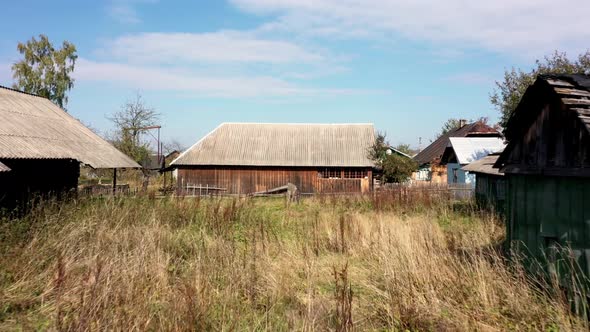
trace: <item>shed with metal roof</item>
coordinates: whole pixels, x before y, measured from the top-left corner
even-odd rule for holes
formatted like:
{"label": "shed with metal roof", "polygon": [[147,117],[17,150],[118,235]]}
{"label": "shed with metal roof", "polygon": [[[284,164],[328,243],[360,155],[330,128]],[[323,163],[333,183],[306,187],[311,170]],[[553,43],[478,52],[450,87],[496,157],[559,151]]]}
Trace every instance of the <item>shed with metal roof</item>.
{"label": "shed with metal roof", "polygon": [[360,192],[369,191],[372,187],[372,170],[374,163],[368,158],[368,151],[375,139],[375,132],[372,124],[337,124],[223,123],[204,137],[183,153],[171,163],[171,167],[178,169],[177,181],[179,191],[186,193],[218,192],[228,194],[247,194],[265,192],[290,183],[295,184],[302,193],[327,192]]}
{"label": "shed with metal roof", "polygon": [[0,184],[0,206],[11,208],[26,204],[32,195],[54,193],[58,195],[76,190],[80,163],[96,168],[139,168],[139,165],[62,109],[45,98],[0,86]]}

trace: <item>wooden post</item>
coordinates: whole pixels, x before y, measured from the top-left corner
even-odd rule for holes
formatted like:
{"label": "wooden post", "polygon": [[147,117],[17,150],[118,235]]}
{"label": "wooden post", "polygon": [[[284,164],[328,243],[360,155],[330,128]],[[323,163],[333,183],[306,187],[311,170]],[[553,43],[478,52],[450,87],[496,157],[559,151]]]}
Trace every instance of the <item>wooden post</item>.
{"label": "wooden post", "polygon": [[117,174],[117,170],[118,169],[114,168],[113,179],[113,189],[112,187],[113,192],[113,196],[117,195],[116,194],[116,190]]}

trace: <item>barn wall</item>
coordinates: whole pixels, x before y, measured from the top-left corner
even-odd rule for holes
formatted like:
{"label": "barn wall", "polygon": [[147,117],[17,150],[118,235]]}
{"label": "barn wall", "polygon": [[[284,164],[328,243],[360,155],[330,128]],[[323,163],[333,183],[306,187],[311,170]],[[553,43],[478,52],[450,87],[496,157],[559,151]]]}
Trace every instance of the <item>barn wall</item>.
{"label": "barn wall", "polygon": [[[198,167],[194,168],[178,168],[177,184],[179,192],[186,193],[186,185],[200,187],[212,187],[225,189],[220,193],[227,194],[246,194],[265,191],[291,183],[295,184],[301,193],[364,192],[372,190],[372,173],[370,168],[346,168],[352,170],[366,172],[368,179],[354,178],[342,178],[346,176],[344,169],[334,169],[341,178],[322,178],[318,174],[324,169],[314,168],[274,168],[244,167]],[[195,193],[199,192],[198,188]]]}
{"label": "barn wall", "polygon": [[476,173],[475,190],[475,196],[476,202],[480,208],[486,209],[490,209],[497,213],[501,216],[505,216],[506,202],[506,187],[505,178],[502,176],[491,175],[482,173]]}
{"label": "barn wall", "polygon": [[542,260],[550,245],[570,246],[574,250],[574,254],[586,275],[590,276],[590,203],[590,178],[524,175],[507,175],[509,185],[508,220],[508,232],[507,236],[512,246],[519,245],[528,253]]}
{"label": "barn wall", "polygon": [[69,192],[75,192],[77,188],[79,173],[79,164],[76,160],[64,159],[2,159],[1,162],[11,168],[11,172],[0,172],[0,208],[11,210],[17,208],[22,210],[27,208],[31,200],[38,197],[45,197],[54,196],[60,198]]}
{"label": "barn wall", "polygon": [[438,183],[447,183],[448,179],[447,178],[447,165],[440,165],[431,165],[420,167],[418,171],[412,173],[411,179],[417,184],[421,184],[421,182]]}

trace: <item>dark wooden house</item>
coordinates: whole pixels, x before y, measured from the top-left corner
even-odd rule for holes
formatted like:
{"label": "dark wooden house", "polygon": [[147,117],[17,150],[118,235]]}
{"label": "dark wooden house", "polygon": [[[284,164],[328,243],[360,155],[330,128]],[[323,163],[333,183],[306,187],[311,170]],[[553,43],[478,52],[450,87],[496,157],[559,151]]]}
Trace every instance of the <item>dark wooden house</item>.
{"label": "dark wooden house", "polygon": [[462,167],[462,170],[475,176],[475,180],[474,197],[479,208],[495,211],[499,216],[504,216],[506,207],[506,199],[507,191],[504,174],[499,171],[499,169],[493,167],[500,154],[491,154],[478,160],[472,162]]}
{"label": "dark wooden house", "polygon": [[538,77],[534,83],[527,89],[514,113],[509,120],[505,133],[509,143],[494,165],[504,173],[509,187],[507,201],[507,236],[512,248],[523,248],[524,252],[538,258],[551,257],[551,252],[558,247],[569,247],[573,250],[574,258],[590,277],[590,254],[590,75],[548,75]]}
{"label": "dark wooden house", "polygon": [[412,158],[418,163],[419,169],[411,176],[414,182],[448,183],[448,178],[447,165],[441,163],[441,159],[447,147],[449,146],[451,137],[502,137],[502,134],[495,129],[479,121],[467,124],[462,121],[460,128],[450,131],[439,137],[415,156]]}
{"label": "dark wooden house", "polygon": [[140,166],[63,110],[45,98],[2,87],[0,87],[0,208],[11,210],[18,207],[25,207],[33,197],[52,195],[61,196],[67,193],[76,192],[80,168],[80,163],[96,168],[134,168]]}
{"label": "dark wooden house", "polygon": [[374,127],[370,124],[274,124],[252,123],[224,123],[208,134],[172,162],[171,166],[177,169],[177,186],[179,193],[196,194],[215,193],[239,195],[265,192],[290,183],[294,184],[301,193],[356,193],[367,192],[372,189],[372,173],[374,164],[368,157],[368,150],[375,140]]}

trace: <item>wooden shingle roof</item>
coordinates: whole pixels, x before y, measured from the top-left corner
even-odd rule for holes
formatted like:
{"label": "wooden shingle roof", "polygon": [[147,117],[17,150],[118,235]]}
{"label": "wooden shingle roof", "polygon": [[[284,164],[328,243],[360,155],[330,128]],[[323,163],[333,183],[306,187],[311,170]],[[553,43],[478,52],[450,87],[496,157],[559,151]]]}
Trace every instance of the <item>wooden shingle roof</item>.
{"label": "wooden shingle roof", "polygon": [[562,109],[564,117],[573,115],[574,119],[580,120],[580,130],[590,133],[590,75],[580,74],[548,74],[538,76],[534,83],[529,86],[523,95],[517,107],[508,120],[505,132],[506,137],[509,143],[505,150],[499,157],[494,167],[502,169],[506,164],[509,157],[520,139],[527,136],[527,132],[542,111],[546,103],[556,101],[563,105]]}
{"label": "wooden shingle roof", "polygon": [[266,123],[223,123],[196,143],[172,162],[171,166],[190,165],[265,166],[299,166],[306,167],[310,166],[333,167],[371,167],[375,165],[368,157],[368,150],[375,140],[375,132],[372,124],[288,124]]}
{"label": "wooden shingle roof", "polygon": [[528,87],[517,108],[510,117],[505,131],[506,137],[509,141],[521,135],[527,124],[533,120],[537,114],[518,109],[526,106],[528,107],[536,101],[532,100],[538,98],[536,91],[546,91],[544,89],[548,87],[550,92],[554,92],[565,106],[575,112],[588,131],[590,132],[590,75],[578,74],[552,74],[548,75],[539,75],[535,83]]}
{"label": "wooden shingle roof", "polygon": [[138,164],[52,102],[45,98],[3,87],[0,87],[0,158],[11,159],[74,159],[95,168],[139,168]]}

